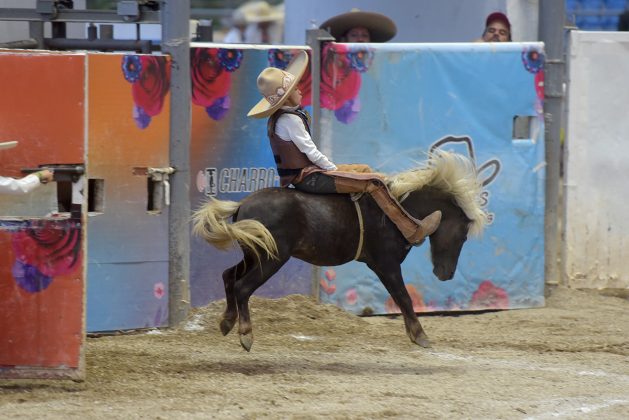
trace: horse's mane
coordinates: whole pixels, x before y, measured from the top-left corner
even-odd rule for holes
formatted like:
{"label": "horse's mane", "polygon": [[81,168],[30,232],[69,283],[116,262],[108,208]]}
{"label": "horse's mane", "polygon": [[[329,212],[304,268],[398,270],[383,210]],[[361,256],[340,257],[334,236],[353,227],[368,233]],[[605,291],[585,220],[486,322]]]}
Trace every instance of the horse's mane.
{"label": "horse's mane", "polygon": [[477,172],[472,161],[465,156],[440,150],[436,150],[430,154],[425,166],[389,176],[386,180],[393,195],[399,200],[408,193],[418,190],[425,186],[430,186],[451,194],[457,204],[471,221],[469,233],[473,235],[479,235],[482,231],[487,222],[487,214],[481,207],[479,202],[482,186],[477,176]]}

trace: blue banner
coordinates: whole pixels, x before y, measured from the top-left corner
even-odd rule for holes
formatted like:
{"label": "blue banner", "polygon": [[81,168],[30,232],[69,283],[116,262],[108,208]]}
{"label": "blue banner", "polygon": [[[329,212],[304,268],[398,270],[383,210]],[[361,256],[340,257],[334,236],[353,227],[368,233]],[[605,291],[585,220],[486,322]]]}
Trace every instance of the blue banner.
{"label": "blue banner", "polygon": [[[481,238],[469,238],[463,248],[454,279],[441,283],[433,274],[428,243],[411,251],[402,267],[404,279],[417,311],[445,311],[532,307],[544,305],[544,202],[543,45],[538,43],[467,43],[463,44],[327,44],[322,53],[322,111],[320,147],[336,163],[367,163],[379,172],[394,173],[412,168],[426,159],[426,153],[435,148],[462,153],[474,161],[484,186],[481,199],[491,221]],[[319,280],[321,301],[335,304],[355,313],[395,313],[400,312],[378,279],[364,264],[355,262],[337,267],[323,267]]]}

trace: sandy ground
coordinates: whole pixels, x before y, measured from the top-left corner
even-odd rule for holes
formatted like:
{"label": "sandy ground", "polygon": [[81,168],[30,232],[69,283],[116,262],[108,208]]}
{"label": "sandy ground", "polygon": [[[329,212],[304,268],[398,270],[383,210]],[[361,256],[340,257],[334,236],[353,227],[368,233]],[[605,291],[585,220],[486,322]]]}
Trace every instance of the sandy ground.
{"label": "sandy ground", "polygon": [[87,381],[80,383],[68,381],[0,381],[0,418],[116,418],[197,419],[218,418],[308,418],[358,419],[407,418],[411,419],[450,418],[554,419],[588,418],[629,419],[629,300],[559,288],[550,295],[546,308],[454,316],[424,316],[420,319],[434,345],[428,350],[412,344],[405,334],[401,318],[353,316],[334,306],[317,304],[310,298],[296,295],[276,300],[254,298],[251,303],[255,340],[250,354],[241,349],[236,333],[221,337],[217,325],[224,302],[217,302],[193,312],[182,328],[129,335],[87,338]]}

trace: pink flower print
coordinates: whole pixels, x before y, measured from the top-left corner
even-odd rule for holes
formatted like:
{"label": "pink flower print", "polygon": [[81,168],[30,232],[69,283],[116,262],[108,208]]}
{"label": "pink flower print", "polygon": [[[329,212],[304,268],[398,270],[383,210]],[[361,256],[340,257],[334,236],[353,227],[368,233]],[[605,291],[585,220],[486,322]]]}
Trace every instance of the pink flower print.
{"label": "pink flower print", "polygon": [[122,68],[123,74],[126,80],[132,84],[132,95],[134,103],[133,116],[137,126],[142,129],[146,128],[150,124],[152,117],[158,115],[162,110],[165,98],[169,90],[170,84],[170,65],[166,57],[150,56],[126,55],[123,57]]}
{"label": "pink flower print", "polygon": [[336,286],[337,285],[328,283],[325,279],[320,279],[320,286],[323,291],[327,294],[330,295],[336,292]]}
{"label": "pink flower print", "polygon": [[164,283],[160,282],[158,282],[154,284],[153,291],[154,295],[157,299],[161,299],[164,297],[165,293],[165,288]]}
{"label": "pink flower print", "polygon": [[52,277],[69,273],[80,266],[81,256],[81,224],[73,222],[42,220],[33,220],[29,227],[17,231],[12,237],[12,245],[16,259],[22,263],[35,268],[45,276]]}
{"label": "pink flower print", "polygon": [[356,304],[358,300],[358,294],[356,289],[354,288],[350,288],[352,289],[347,290],[345,294],[345,301],[347,304],[352,306]]}
{"label": "pink flower print", "polygon": [[[412,301],[413,307],[414,312],[422,312],[426,310],[424,303],[422,294],[418,291],[417,291],[413,285],[406,285],[406,288]],[[387,313],[400,313],[400,310],[398,306],[391,297],[386,299],[384,306]]]}
{"label": "pink flower print", "polygon": [[479,286],[472,296],[470,303],[470,309],[508,309],[509,305],[509,300],[508,293],[503,289],[495,285],[489,280],[484,280]]}
{"label": "pink flower print", "polygon": [[350,60],[347,55],[349,51],[347,45],[337,44],[328,44],[323,48],[322,55],[320,97],[321,107],[326,109],[337,110],[345,105],[349,100],[353,100],[358,94],[361,86],[361,77],[360,72],[353,68]]}

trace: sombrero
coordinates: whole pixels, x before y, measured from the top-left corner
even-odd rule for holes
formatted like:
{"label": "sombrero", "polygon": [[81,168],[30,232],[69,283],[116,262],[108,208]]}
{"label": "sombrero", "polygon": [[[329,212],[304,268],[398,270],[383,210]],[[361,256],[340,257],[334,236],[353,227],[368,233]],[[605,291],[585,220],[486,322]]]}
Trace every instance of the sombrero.
{"label": "sombrero", "polygon": [[353,9],[346,13],[335,16],[327,20],[320,25],[320,29],[328,30],[331,35],[338,40],[345,35],[347,31],[355,27],[365,27],[370,33],[371,42],[386,42],[393,38],[397,32],[397,28],[394,22],[388,17],[380,13],[361,11],[357,9]]}
{"label": "sombrero", "polygon": [[277,21],[283,19],[284,13],[280,10],[271,6],[265,1],[255,1],[246,3],[239,7],[237,11],[241,13],[244,20],[248,23],[257,23]]}
{"label": "sombrero", "polygon": [[6,142],[0,142],[0,150],[12,148],[16,146],[17,146],[18,142],[16,141],[10,141]]}
{"label": "sombrero", "polygon": [[304,51],[300,51],[288,65],[285,70],[273,67],[265,68],[260,74],[257,79],[257,87],[263,98],[248,112],[247,116],[255,118],[263,118],[272,114],[283,105],[297,85],[308,64],[308,54]]}

